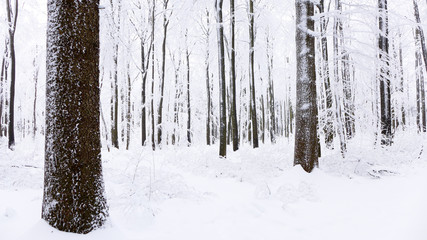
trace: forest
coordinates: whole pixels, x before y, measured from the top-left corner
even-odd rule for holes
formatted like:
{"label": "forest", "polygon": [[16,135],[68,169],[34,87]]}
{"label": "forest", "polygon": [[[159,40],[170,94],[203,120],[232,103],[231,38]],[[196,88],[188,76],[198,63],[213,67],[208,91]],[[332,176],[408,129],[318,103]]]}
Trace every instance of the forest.
{"label": "forest", "polygon": [[0,239],[163,239],[254,239],[354,239],[427,240],[427,174],[426,135],[427,130],[425,77],[427,73],[427,45],[424,32],[427,28],[427,1],[419,0],[21,0],[0,0]]}

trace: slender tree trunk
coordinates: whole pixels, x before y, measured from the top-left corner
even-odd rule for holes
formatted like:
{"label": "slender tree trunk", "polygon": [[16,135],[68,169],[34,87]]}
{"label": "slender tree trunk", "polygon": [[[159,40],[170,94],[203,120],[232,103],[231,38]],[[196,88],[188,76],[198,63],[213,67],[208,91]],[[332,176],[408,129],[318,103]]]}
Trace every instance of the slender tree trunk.
{"label": "slender tree trunk", "polygon": [[9,106],[9,118],[8,135],[9,139],[8,144],[9,149],[14,150],[15,142],[14,120],[15,92],[16,76],[15,41],[15,36],[16,26],[18,14],[18,0],[15,0],[15,7],[14,12],[9,0],[6,0],[7,6],[7,17],[9,28],[9,42],[10,52],[11,74]]}
{"label": "slender tree trunk", "polygon": [[[336,123],[336,130],[339,136],[341,152],[344,157],[347,150],[345,132],[345,128],[343,123],[343,119],[342,92],[343,94],[342,76],[340,73],[340,66],[342,67],[343,60],[341,54],[340,56],[341,51],[340,50],[343,46],[343,32],[342,25],[341,16],[335,17],[333,38],[334,56],[334,67],[335,87],[335,91],[334,95],[335,99],[335,105],[336,113],[335,111]],[[336,9],[341,15],[342,9],[340,0],[335,0]]]}
{"label": "slender tree trunk", "polygon": [[164,3],[164,9],[163,33],[162,54],[162,62],[161,77],[160,96],[160,100],[158,110],[158,121],[157,119],[158,129],[157,134],[158,136],[157,141],[158,145],[161,145],[162,141],[162,122],[164,91],[165,78],[166,56],[166,51],[167,33],[169,21],[167,17],[166,10],[167,12],[168,4],[169,0],[164,0],[163,5]]}
{"label": "slender tree trunk", "polygon": [[277,130],[275,108],[274,86],[273,77],[273,50],[270,41],[269,36],[267,39],[267,58],[268,78],[268,82],[267,103],[269,107],[270,117],[269,121],[270,123],[269,132],[270,130],[270,139],[272,143],[275,143],[276,141],[275,135]]}
{"label": "slender tree trunk", "polygon": [[[112,94],[111,101],[111,124],[112,122],[111,136],[112,146],[119,149],[119,143],[118,114],[119,99],[118,86],[118,63],[119,47],[118,38],[120,30],[121,14],[121,0],[118,0],[117,5],[118,10],[117,15],[113,12],[115,7],[112,0],[110,0],[110,4],[112,9],[112,17],[114,25],[114,31],[116,31],[113,36],[114,46],[114,56],[113,54],[114,70],[113,76],[114,78],[111,87]],[[117,17],[117,19],[114,18]]]}
{"label": "slender tree trunk", "polygon": [[128,86],[126,100],[127,104],[126,111],[127,109],[126,116],[126,150],[129,150],[130,141],[131,127],[131,90],[132,90],[130,74],[129,65],[130,64],[128,61],[127,66],[127,88]]}
{"label": "slender tree trunk", "polygon": [[205,59],[206,79],[207,103],[208,107],[207,111],[206,130],[206,139],[207,145],[211,145],[211,121],[212,123],[211,116],[212,111],[211,104],[212,106],[210,79],[210,69],[209,65],[210,51],[210,19],[209,12],[210,11],[206,10],[206,18],[207,24],[205,33],[206,41],[206,54]]}
{"label": "slender tree trunk", "polygon": [[88,233],[104,225],[108,214],[108,208],[104,194],[104,185],[102,171],[100,131],[99,46],[99,1],[84,1],[48,0],[47,62],[46,101],[46,132],[44,193],[43,197],[42,218],[52,226],[62,231],[77,233]]}
{"label": "slender tree trunk", "polygon": [[381,115],[381,131],[382,135],[381,144],[384,145],[392,145],[391,119],[391,98],[390,83],[389,56],[389,40],[388,19],[387,0],[378,0],[379,18],[379,27],[380,33],[378,41],[379,53],[379,58],[381,66],[380,69],[379,82],[380,80],[380,93]]}
{"label": "slender tree trunk", "polygon": [[3,55],[2,63],[0,71],[0,137],[2,137],[5,135],[3,131],[4,125],[3,127],[4,119],[3,115],[4,101],[4,91],[3,91],[5,83],[6,82],[4,76],[5,78],[5,67],[6,55],[6,51],[4,57]]}
{"label": "slender tree trunk", "polygon": [[38,85],[38,79],[39,67],[37,63],[36,64],[37,55],[36,53],[36,56],[33,61],[33,67],[35,67],[34,74],[33,73],[34,87],[34,92],[33,111],[33,138],[35,138],[37,131],[37,107],[36,109],[37,103],[37,98],[38,88],[37,83]]}
{"label": "slender tree trunk", "polygon": [[220,125],[220,144],[219,153],[220,157],[226,157],[226,150],[227,146],[226,141],[226,131],[227,133],[226,124],[227,124],[226,117],[226,100],[225,67],[225,55],[224,36],[223,9],[222,11],[223,4],[223,0],[216,0],[215,6],[216,6],[217,21],[218,27],[217,26],[218,49],[218,55],[219,77],[219,84],[220,88],[219,91],[220,121],[219,119]]}
{"label": "slender tree trunk", "polygon": [[312,2],[303,0],[296,0],[296,45],[297,67],[297,95],[295,149],[294,154],[294,165],[301,165],[306,172],[312,172],[313,168],[318,166],[317,111],[316,77],[315,56],[315,37],[307,31],[314,31],[314,20],[311,18],[314,14],[314,5]]}
{"label": "slender tree trunk", "polygon": [[251,93],[251,118],[253,145],[254,149],[259,147],[258,136],[257,110],[256,103],[255,79],[254,52],[255,36],[254,15],[254,5],[253,0],[249,0],[249,32],[250,40],[249,42],[250,46],[249,50],[250,72],[250,77],[251,85],[250,83]]}
{"label": "slender tree trunk", "polygon": [[[321,19],[320,27],[322,36],[321,37],[322,67],[323,79],[323,86],[325,91],[326,109],[327,115],[326,113],[326,118],[325,125],[323,130],[325,134],[325,141],[327,149],[333,149],[334,132],[333,117],[333,100],[331,88],[330,76],[329,65],[328,42],[327,35],[328,20],[324,15]],[[319,9],[320,14],[325,14],[325,5],[324,0],[320,0]]]}
{"label": "slender tree trunk", "polygon": [[152,147],[153,151],[154,151],[156,147],[155,136],[155,118],[154,97],[154,92],[155,72],[155,50],[154,46],[155,34],[155,18],[156,0],[152,0],[152,4],[151,29],[151,50],[152,48],[151,57],[152,63],[151,90],[151,137]]}
{"label": "slender tree trunk", "polygon": [[[187,42],[186,51],[187,70],[187,140],[188,146],[190,146],[192,141],[191,138],[191,110],[190,99],[191,101],[190,94],[190,53],[188,48],[188,44]],[[186,41],[188,37],[188,33],[186,33]]]}
{"label": "slender tree trunk", "polygon": [[230,0],[231,27],[230,31],[231,31],[231,57],[230,61],[231,67],[231,77],[230,81],[231,95],[231,116],[230,114],[231,122],[231,127],[230,132],[232,133],[233,143],[233,151],[237,151],[239,148],[239,135],[237,121],[236,97],[236,54],[235,31],[235,0]]}
{"label": "slender tree trunk", "polygon": [[405,130],[406,128],[406,114],[405,105],[404,90],[404,79],[403,60],[403,54],[402,45],[401,34],[399,34],[399,54],[400,80],[400,90],[402,98],[401,116],[402,130]]}

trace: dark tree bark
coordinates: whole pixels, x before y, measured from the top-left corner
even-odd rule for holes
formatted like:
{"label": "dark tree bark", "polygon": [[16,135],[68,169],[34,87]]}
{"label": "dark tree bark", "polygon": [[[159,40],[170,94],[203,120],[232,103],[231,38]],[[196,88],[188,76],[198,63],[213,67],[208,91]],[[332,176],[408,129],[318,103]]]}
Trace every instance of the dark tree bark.
{"label": "dark tree bark", "polygon": [[207,109],[206,130],[206,139],[207,145],[211,145],[211,121],[212,123],[211,117],[212,109],[211,105],[212,105],[210,77],[210,66],[209,62],[210,54],[210,15],[208,10],[206,10],[206,17],[207,25],[204,31],[205,36],[206,40],[206,51],[205,62],[206,80],[207,102]]}
{"label": "dark tree bark", "polygon": [[[152,44],[149,44],[149,46],[147,54],[146,53],[146,42],[147,40],[143,34],[140,38],[141,44],[141,71],[142,79],[141,102],[142,106],[141,117],[141,142],[142,146],[145,146],[147,141],[147,109],[146,96],[147,98],[146,90],[147,78],[148,74],[148,70],[150,62],[150,56],[152,49]],[[150,17],[154,17],[152,11],[154,12],[154,9],[150,9]]]}
{"label": "dark tree bark", "polygon": [[11,68],[11,80],[10,84],[9,113],[8,135],[9,139],[8,144],[9,149],[14,150],[15,142],[14,115],[15,95],[16,73],[15,40],[15,36],[16,26],[18,14],[18,0],[15,0],[15,8],[13,11],[10,0],[6,0],[7,8],[7,17],[9,37],[10,58]]}
{"label": "dark tree bark", "polygon": [[[323,130],[325,135],[325,141],[327,149],[333,149],[334,132],[333,117],[333,101],[331,87],[329,68],[329,64],[328,43],[327,36],[326,34],[329,20],[325,17],[322,17],[321,20],[320,27],[322,35],[321,40],[322,63],[323,83],[325,92],[326,110],[327,111],[325,125]],[[324,0],[320,0],[319,9],[320,14],[325,14],[325,4]]]}
{"label": "dark tree bark", "polygon": [[[36,109],[37,103],[37,98],[38,88],[37,83],[38,85],[38,79],[39,67],[36,61],[38,56],[38,53],[36,53],[36,55],[33,61],[34,73],[33,72],[34,88],[34,92],[33,111],[33,138],[35,138],[37,131],[37,113]],[[0,115],[1,117],[1,113]]]}
{"label": "dark tree bark", "polygon": [[276,121],[275,104],[274,89],[273,74],[272,76],[273,68],[273,49],[268,36],[267,41],[267,57],[268,77],[267,104],[268,104],[270,116],[269,123],[269,129],[270,139],[272,143],[276,143],[276,137],[275,135],[277,130]]}
{"label": "dark tree bark", "polygon": [[[343,45],[343,30],[341,16],[337,16],[334,22],[333,39],[334,61],[335,92],[334,93],[335,103],[335,107],[336,111],[335,114],[336,126],[336,130],[338,134],[340,142],[340,146],[341,152],[344,158],[347,149],[346,139],[345,132],[345,127],[343,123],[343,102],[342,98],[343,90],[343,76],[340,71],[340,67],[342,68],[344,60],[341,54]],[[335,0],[335,6],[336,10],[340,15],[342,12],[342,5],[340,0]]]}
{"label": "dark tree bark", "polygon": [[392,145],[392,139],[393,138],[391,128],[392,124],[391,111],[391,102],[390,79],[390,74],[388,58],[389,52],[389,40],[388,19],[387,0],[378,0],[379,18],[379,28],[380,32],[378,40],[380,67],[379,77],[380,87],[380,95],[381,117],[381,135],[382,133],[381,144],[384,145]]}
{"label": "dark tree bark", "polygon": [[[3,123],[4,123],[3,111],[4,105],[4,91],[3,91],[6,80],[5,77],[5,68],[6,56],[6,52],[5,50],[5,55],[3,56],[2,61],[0,72],[0,137],[1,137],[5,136]],[[7,47],[6,48],[7,50]]]}
{"label": "dark tree bark", "polygon": [[249,42],[250,46],[249,47],[249,51],[250,73],[250,78],[251,84],[250,82],[251,100],[251,119],[253,148],[259,148],[258,130],[257,115],[255,83],[254,49],[255,39],[254,13],[254,4],[253,0],[249,0],[249,38],[250,36]]}
{"label": "dark tree bark", "polygon": [[154,151],[156,147],[155,136],[155,118],[154,97],[154,91],[155,71],[155,50],[154,46],[155,34],[155,18],[156,0],[152,0],[151,25],[151,50],[152,48],[151,57],[152,67],[151,72],[152,70],[151,81],[151,132],[151,137],[152,147],[153,151]]}
{"label": "dark tree bark", "polygon": [[308,32],[314,30],[314,20],[311,18],[314,13],[314,4],[310,1],[300,0],[296,0],[296,45],[297,67],[297,87],[296,122],[295,147],[294,156],[294,165],[301,165],[306,172],[312,172],[313,168],[318,166],[317,121],[317,109],[316,78],[315,55],[315,37]]}
{"label": "dark tree bark", "polygon": [[127,89],[126,94],[127,92],[126,99],[126,104],[127,102],[126,111],[126,150],[129,150],[130,141],[131,125],[131,117],[132,119],[131,112],[131,92],[132,88],[131,83],[130,72],[129,67],[130,69],[130,64],[128,61],[127,66]]}
{"label": "dark tree bark", "polygon": [[[421,23],[418,7],[416,0],[413,0],[414,8],[414,12],[417,24],[418,24],[416,31],[417,45],[421,47],[422,55],[424,62],[424,66],[427,73],[427,49],[424,32],[420,25]],[[422,69],[420,72],[420,98],[417,99],[418,102],[419,100],[421,105],[422,121],[422,131],[426,133],[426,121],[425,102],[425,98],[424,79],[422,75]],[[417,49],[418,54],[420,55],[419,58],[418,62],[421,66],[422,65],[421,54]]]}
{"label": "dark tree bark", "polygon": [[187,140],[188,146],[191,145],[191,114],[190,95],[190,51],[189,53],[187,38],[188,40],[188,31],[186,34],[186,40],[187,44],[186,49],[186,53],[187,71]]}
{"label": "dark tree bark", "polygon": [[164,10],[163,17],[164,17],[163,22],[163,33],[162,54],[162,62],[161,75],[160,96],[160,100],[158,110],[158,117],[157,122],[158,126],[157,137],[157,144],[161,146],[162,140],[162,130],[163,108],[164,90],[165,78],[166,56],[166,51],[167,33],[169,22],[166,11],[167,11],[169,0],[164,0],[163,3]]}
{"label": "dark tree bark", "polygon": [[99,56],[99,2],[86,0],[79,1],[59,0],[48,0],[48,9],[47,52],[46,112],[45,177],[42,216],[50,225],[62,231],[78,233],[87,233],[103,225],[108,215],[106,200],[104,196],[104,187],[101,162],[100,121]]}
{"label": "dark tree bark", "polygon": [[222,6],[223,8],[223,0],[216,0],[215,4],[217,19],[218,28],[217,26],[218,50],[218,55],[219,77],[219,84],[220,88],[219,93],[220,118],[219,122],[220,128],[220,142],[219,155],[222,157],[226,157],[226,150],[227,146],[226,141],[226,131],[227,133],[226,124],[227,124],[226,117],[226,87],[225,80],[226,82],[225,75],[225,55],[224,36],[223,13]]}
{"label": "dark tree bark", "polygon": [[231,129],[229,130],[232,134],[233,142],[233,151],[237,151],[239,148],[239,135],[237,121],[236,94],[236,55],[235,32],[235,0],[230,0],[231,30],[230,28],[231,34],[230,32],[231,38],[231,51],[230,62],[231,66],[230,71],[231,77],[230,81],[231,95],[231,112],[230,116],[231,120]]}
{"label": "dark tree bark", "polygon": [[118,87],[118,67],[119,45],[118,38],[120,30],[121,12],[121,0],[118,0],[117,6],[118,10],[117,11],[117,16],[114,9],[115,7],[112,0],[110,0],[111,12],[114,30],[115,32],[112,34],[114,43],[113,64],[114,62],[113,73],[113,80],[111,83],[111,125],[112,123],[111,130],[111,136],[112,146],[119,149],[119,144],[118,115],[119,98]]}

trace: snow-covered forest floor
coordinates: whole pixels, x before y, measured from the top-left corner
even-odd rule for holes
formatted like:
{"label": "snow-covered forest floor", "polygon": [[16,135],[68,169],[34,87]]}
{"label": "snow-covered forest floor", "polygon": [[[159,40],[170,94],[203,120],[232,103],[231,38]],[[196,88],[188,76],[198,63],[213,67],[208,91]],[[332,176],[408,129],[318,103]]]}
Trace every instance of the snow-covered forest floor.
{"label": "snow-covered forest floor", "polygon": [[283,138],[276,145],[266,144],[255,150],[246,145],[236,153],[229,151],[228,159],[218,159],[218,146],[167,147],[155,152],[135,146],[129,151],[121,150],[103,151],[104,176],[110,211],[110,221],[107,227],[85,235],[79,235],[60,232],[50,227],[40,219],[43,184],[43,158],[44,142],[42,137],[34,141],[30,137],[19,142],[14,152],[7,150],[7,139],[0,139],[0,240],[18,239],[69,240],[88,239],[122,239],[165,240],[169,239],[260,240],[288,239],[297,240],[311,239],[382,240],[427,240],[427,143],[421,135],[407,133],[396,136],[394,145],[388,148],[373,147],[372,137],[359,137],[350,142],[347,157],[343,160],[339,151],[323,151],[319,169],[310,174],[305,173],[300,167],[293,167],[293,143]]}

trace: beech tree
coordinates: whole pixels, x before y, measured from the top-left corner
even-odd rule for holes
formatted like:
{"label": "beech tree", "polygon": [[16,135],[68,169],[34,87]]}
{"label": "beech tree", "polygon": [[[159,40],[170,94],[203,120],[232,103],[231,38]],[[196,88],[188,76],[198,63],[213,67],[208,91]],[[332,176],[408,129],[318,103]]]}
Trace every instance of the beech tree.
{"label": "beech tree", "polygon": [[387,0],[378,0],[378,5],[379,17],[378,21],[379,27],[379,33],[378,42],[380,66],[379,72],[380,94],[380,108],[381,136],[381,145],[391,145],[392,141],[391,120],[392,122],[391,113],[391,95],[390,84],[389,55],[389,40],[388,19],[388,15]]}
{"label": "beech tree", "polygon": [[15,116],[14,112],[15,104],[15,96],[16,74],[16,66],[15,43],[15,37],[16,27],[18,15],[18,0],[15,0],[15,7],[13,11],[12,5],[10,0],[6,0],[7,12],[7,17],[9,37],[9,46],[10,54],[11,74],[10,85],[9,110],[8,135],[9,139],[8,144],[9,149],[13,150],[15,143],[15,126],[14,128]]}
{"label": "beech tree", "polygon": [[220,128],[220,142],[219,155],[222,157],[226,157],[226,146],[227,148],[226,139],[226,124],[227,126],[226,117],[226,95],[225,72],[225,53],[224,36],[223,13],[223,0],[216,0],[215,4],[216,14],[216,20],[218,25],[217,27],[218,49],[218,56],[219,78],[219,87],[220,85],[219,94],[220,118],[219,122]]}
{"label": "beech tree", "polygon": [[108,215],[108,211],[105,197],[101,161],[100,122],[99,54],[99,1],[93,0],[48,0],[47,61],[46,100],[46,131],[44,192],[43,196],[42,217],[52,226],[62,231],[77,233],[87,233],[102,226],[105,222]]}
{"label": "beech tree", "polygon": [[315,56],[315,38],[311,32],[314,31],[314,21],[312,17],[314,13],[314,2],[305,0],[296,0],[296,47],[297,67],[296,88],[297,92],[296,105],[296,126],[294,160],[294,165],[301,165],[306,172],[312,172],[313,168],[318,166],[318,158],[317,113],[316,75]]}

